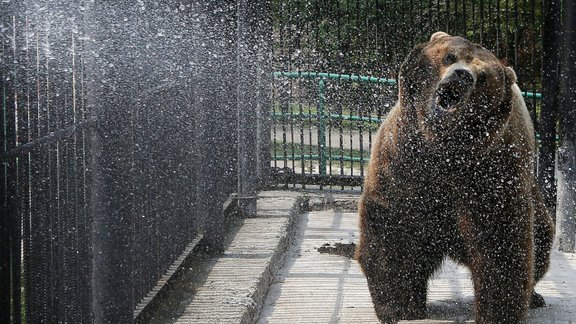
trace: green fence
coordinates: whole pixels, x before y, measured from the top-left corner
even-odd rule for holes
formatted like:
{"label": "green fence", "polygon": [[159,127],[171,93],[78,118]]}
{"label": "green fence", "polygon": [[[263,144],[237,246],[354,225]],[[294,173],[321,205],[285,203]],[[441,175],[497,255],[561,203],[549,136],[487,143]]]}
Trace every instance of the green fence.
{"label": "green fence", "polygon": [[[275,165],[279,160],[284,162],[282,167],[277,166],[273,170],[281,170],[283,183],[288,184],[292,183],[328,185],[343,185],[360,186],[364,171],[364,164],[368,162],[372,136],[384,117],[391,105],[382,111],[377,98],[384,95],[395,102],[397,92],[395,79],[366,76],[331,73],[283,71],[274,73],[275,83],[275,107],[272,113],[274,128],[272,160]],[[366,109],[349,108],[347,113],[342,109],[334,109],[333,105],[338,105],[338,99],[327,100],[327,96],[340,98],[340,102],[356,96],[361,84],[368,86],[379,86],[374,94],[374,98],[357,98]],[[336,130],[341,132],[337,136],[342,144],[343,137],[348,137],[349,147],[331,145],[326,137]],[[521,92],[526,99],[541,100],[542,94],[533,92]],[[304,136],[300,136],[300,141],[288,138],[287,134],[296,134],[308,134],[309,142],[304,141]],[[332,162],[340,162],[340,172],[332,172]],[[293,85],[299,80],[306,80],[304,87],[309,88],[304,91],[301,84]],[[368,146],[362,144],[362,137],[369,137]],[[380,87],[387,87],[388,91],[379,94]],[[327,93],[329,83],[332,86],[330,90],[342,93]],[[299,171],[293,161],[299,161],[301,166]],[[306,162],[310,162],[307,172],[303,166]],[[360,169],[354,175],[354,164]],[[290,95],[281,95],[283,89]],[[348,83],[348,87],[344,87],[341,83]],[[355,102],[348,102],[349,106]],[[345,133],[344,128],[350,130]],[[316,170],[314,163],[318,165]],[[342,126],[343,121],[346,125]]]}

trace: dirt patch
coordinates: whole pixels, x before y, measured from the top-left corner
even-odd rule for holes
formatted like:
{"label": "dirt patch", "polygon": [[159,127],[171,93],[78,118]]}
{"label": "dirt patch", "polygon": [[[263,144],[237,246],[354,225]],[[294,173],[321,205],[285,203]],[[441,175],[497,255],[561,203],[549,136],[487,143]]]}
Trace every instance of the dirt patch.
{"label": "dirt patch", "polygon": [[344,256],[348,258],[354,258],[354,254],[356,249],[356,244],[352,242],[350,243],[333,243],[335,244],[326,243],[317,249],[317,252],[337,255]]}

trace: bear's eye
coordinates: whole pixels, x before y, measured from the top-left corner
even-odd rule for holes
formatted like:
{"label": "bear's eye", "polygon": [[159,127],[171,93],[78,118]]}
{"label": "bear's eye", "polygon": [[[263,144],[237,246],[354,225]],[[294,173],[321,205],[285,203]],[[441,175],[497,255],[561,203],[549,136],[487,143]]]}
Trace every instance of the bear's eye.
{"label": "bear's eye", "polygon": [[447,53],[443,60],[444,64],[449,65],[456,63],[458,60],[456,55],[452,53]]}

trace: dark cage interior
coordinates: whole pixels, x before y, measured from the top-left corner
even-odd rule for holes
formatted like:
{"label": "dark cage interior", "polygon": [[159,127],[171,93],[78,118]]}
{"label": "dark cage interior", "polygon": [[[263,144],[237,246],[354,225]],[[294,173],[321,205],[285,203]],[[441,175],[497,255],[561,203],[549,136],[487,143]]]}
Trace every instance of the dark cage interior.
{"label": "dark cage interior", "polygon": [[[240,187],[237,172],[240,159],[244,173],[261,174],[257,149],[266,148],[265,140],[255,142],[260,133],[270,134],[263,121],[255,120],[267,97],[265,92],[271,71],[265,66],[269,52],[265,5],[256,10],[242,2],[231,1],[182,3],[172,1],[106,2],[25,0],[0,2],[0,84],[2,103],[2,149],[0,243],[0,323],[131,322],[137,317],[165,281],[166,277],[195,244],[217,251],[222,243],[224,232],[224,204],[229,195]],[[242,94],[252,99],[252,110],[243,110],[241,117],[251,122],[242,134],[246,148],[241,155],[237,150],[240,105],[237,100],[239,72],[253,78],[243,84]],[[240,193],[255,189],[257,180],[243,177]],[[238,15],[240,11],[262,15]],[[241,54],[249,64],[237,61]],[[253,50],[243,50],[248,43]],[[250,40],[241,35],[254,35]]]}
{"label": "dark cage interior", "polygon": [[264,188],[360,189],[377,128],[397,99],[396,77],[400,64],[412,47],[439,30],[466,37],[488,48],[515,70],[540,139],[538,175],[550,209],[558,208],[560,249],[574,251],[574,205],[576,158],[574,97],[575,17],[573,1],[511,0],[385,0],[151,1],[69,1],[21,0],[0,2],[0,73],[2,169],[0,173],[0,323],[83,322],[131,322],[139,318],[174,268],[195,246],[218,254],[227,235],[224,209],[231,196],[245,215],[254,214],[257,191]]}

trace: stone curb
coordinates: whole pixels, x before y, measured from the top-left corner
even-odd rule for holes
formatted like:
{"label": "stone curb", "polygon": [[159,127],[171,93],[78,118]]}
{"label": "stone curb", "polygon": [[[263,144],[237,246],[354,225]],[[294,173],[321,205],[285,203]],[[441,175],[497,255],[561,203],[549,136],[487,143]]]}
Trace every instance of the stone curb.
{"label": "stone curb", "polygon": [[[300,216],[304,213],[311,210],[318,210],[332,208],[353,209],[357,208],[357,200],[358,196],[333,194],[329,193],[314,193],[283,191],[265,191],[258,194],[257,212],[255,218],[275,218],[288,213],[288,224],[284,229],[285,231],[279,240],[266,268],[259,276],[259,282],[251,297],[252,301],[248,306],[240,323],[255,323],[258,319],[261,310],[269,287],[277,272],[284,262],[284,260],[287,250],[295,235],[295,225],[298,221]],[[288,204],[292,204],[291,208],[285,209]]]}
{"label": "stone curb", "polygon": [[268,191],[258,194],[257,211],[256,216],[244,218],[241,225],[230,244],[222,255],[215,258],[213,266],[204,284],[199,288],[191,302],[175,323],[251,323],[257,320],[261,308],[269,286],[278,267],[282,264],[285,252],[294,234],[293,228],[300,215],[307,209],[307,197],[299,193],[278,191]]}
{"label": "stone curb", "polygon": [[[263,271],[258,275],[259,281],[255,288],[251,297],[252,301],[248,306],[240,323],[255,323],[261,310],[269,287],[277,271],[284,261],[285,254],[295,234],[294,227],[302,213],[308,209],[308,198],[304,195],[300,194],[290,197],[286,197],[285,192],[280,191],[276,192],[265,192],[258,195],[257,209],[256,218],[264,218],[287,217],[287,222],[279,238],[268,263]],[[273,212],[282,211],[283,217],[273,213]],[[284,209],[290,205],[290,208]]]}
{"label": "stone curb", "polygon": [[241,226],[223,255],[214,259],[214,264],[205,282],[198,290],[194,298],[176,323],[253,323],[257,321],[268,289],[278,270],[283,265],[285,254],[295,235],[295,225],[304,212],[332,207],[337,208],[341,205],[346,207],[355,206],[350,200],[351,196],[289,191],[264,191],[258,194],[256,215],[244,218]]}

